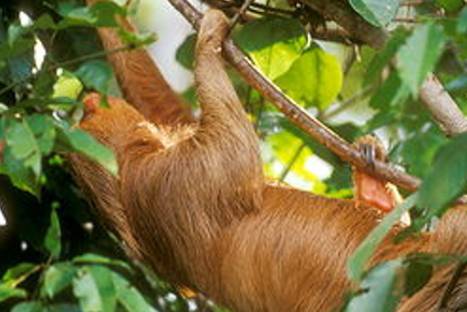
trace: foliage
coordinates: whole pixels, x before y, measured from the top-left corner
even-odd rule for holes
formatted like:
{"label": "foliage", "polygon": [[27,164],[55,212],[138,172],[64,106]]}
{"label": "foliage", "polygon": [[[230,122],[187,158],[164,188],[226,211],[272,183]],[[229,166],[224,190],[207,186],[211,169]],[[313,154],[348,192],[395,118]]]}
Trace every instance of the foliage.
{"label": "foliage", "polygon": [[[129,33],[119,27],[113,16],[130,14],[126,8],[110,2],[99,3],[87,9],[79,1],[44,1],[22,0],[0,4],[0,144],[3,151],[0,166],[0,206],[8,221],[6,228],[0,226],[0,252],[5,255],[0,262],[0,310],[25,311],[189,311],[191,307],[207,304],[207,310],[222,311],[211,304],[194,299],[185,299],[139,263],[134,263],[125,256],[117,240],[101,228],[69,174],[65,154],[71,152],[81,153],[98,162],[113,174],[119,174],[114,154],[87,134],[72,127],[80,118],[83,92],[93,89],[107,95],[113,92],[112,84],[113,74],[104,57],[108,53],[138,47],[152,42],[154,36]],[[391,30],[385,47],[380,51],[312,40],[308,32],[314,25],[304,25],[301,19],[270,14],[252,20],[234,30],[233,37],[260,70],[290,97],[348,141],[369,132],[378,132],[390,146],[390,159],[424,180],[421,189],[385,218],[356,251],[348,263],[349,274],[356,282],[358,290],[349,297],[347,311],[393,311],[402,296],[416,292],[429,279],[434,264],[466,260],[438,255],[413,255],[368,268],[368,260],[382,238],[404,212],[410,211],[414,218],[413,226],[404,235],[416,233],[445,212],[456,197],[467,190],[467,137],[446,138],[421,105],[418,96],[419,87],[430,72],[435,72],[463,111],[467,113],[467,8],[462,8],[463,0],[437,0],[417,5],[411,16],[415,23],[396,26],[393,20],[405,13],[396,0],[349,0],[354,12],[376,27],[386,27]],[[306,190],[335,197],[351,197],[350,168],[321,145],[303,133],[282,116],[255,91],[232,72],[231,76],[260,137],[266,174]],[[127,45],[102,52],[94,31],[97,26],[116,27]],[[185,68],[192,69],[195,35],[190,35],[177,51],[176,58]],[[26,9],[32,20],[28,23],[18,21],[20,8]],[[186,98],[196,107],[196,97],[192,88],[185,92]],[[284,1],[269,1],[272,8],[283,9]],[[46,51],[43,62],[35,52],[41,45]]]}

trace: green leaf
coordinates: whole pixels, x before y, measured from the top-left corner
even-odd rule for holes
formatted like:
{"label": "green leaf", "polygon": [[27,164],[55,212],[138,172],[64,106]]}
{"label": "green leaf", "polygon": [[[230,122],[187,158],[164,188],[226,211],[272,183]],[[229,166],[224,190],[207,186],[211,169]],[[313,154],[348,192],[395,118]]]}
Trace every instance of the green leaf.
{"label": "green leaf", "polygon": [[373,83],[378,79],[378,76],[384,68],[394,56],[405,41],[408,36],[408,32],[403,28],[399,28],[391,34],[392,35],[385,45],[385,46],[382,50],[375,54],[368,67],[364,79],[366,85]]}
{"label": "green leaf", "polygon": [[400,110],[400,104],[404,102],[409,98],[410,92],[409,88],[402,82],[397,72],[392,72],[390,75],[383,83],[373,96],[370,101],[370,106],[379,110],[388,112],[388,109],[392,107],[398,107]]}
{"label": "green leaf", "polygon": [[80,153],[86,156],[95,161],[101,165],[113,175],[117,175],[118,171],[118,166],[117,161],[113,152],[109,149],[95,140],[92,136],[85,132],[79,129],[60,129],[60,132],[63,143],[64,143],[69,147],[70,151],[75,151]]}
{"label": "green leaf", "polygon": [[90,312],[101,311],[105,312],[110,311],[114,311],[117,303],[117,292],[113,280],[113,272],[106,267],[98,266],[89,266],[83,268],[79,274],[79,277],[75,278],[73,282],[73,291],[75,296],[79,299],[80,305],[84,312]]}
{"label": "green leaf", "polygon": [[126,279],[125,279],[120,275],[116,273],[112,273],[112,277],[117,293],[118,302],[129,312],[148,312],[157,311],[152,307],[150,306],[138,290],[131,286]]}
{"label": "green leaf", "polygon": [[3,274],[2,281],[3,282],[10,285],[14,285],[17,283],[17,279],[21,279],[24,275],[29,275],[31,271],[32,271],[38,266],[32,263],[20,263],[9,269]]}
{"label": "green leaf", "polygon": [[464,0],[435,0],[436,5],[444,9],[448,12],[454,12],[458,11],[463,8],[463,7],[465,4]]}
{"label": "green leaf", "polygon": [[10,150],[12,157],[22,162],[25,167],[31,168],[37,178],[40,176],[42,168],[41,161],[41,154],[39,145],[32,130],[26,120],[19,122],[16,121],[11,123],[6,132],[6,140],[7,146]]}
{"label": "green leaf", "polygon": [[71,264],[67,262],[61,262],[63,263],[58,263],[51,266],[47,269],[44,275],[44,280],[41,291],[42,296],[47,296],[52,299],[53,297],[67,287],[72,284],[73,279],[77,273],[77,269]]}
{"label": "green leaf", "polygon": [[101,264],[119,266],[117,267],[123,268],[127,270],[131,270],[130,269],[129,265],[125,262],[117,259],[113,259],[96,254],[88,253],[75,257],[72,261],[75,263],[80,264]]}
{"label": "green leaf", "polygon": [[383,263],[374,268],[370,271],[362,282],[361,286],[363,293],[353,298],[350,302],[345,310],[347,312],[359,312],[363,311],[380,312],[390,312],[395,311],[403,293],[401,280],[405,269],[402,260],[398,259]]}
{"label": "green leaf", "polygon": [[42,312],[46,311],[43,306],[41,302],[37,301],[31,301],[29,302],[23,302],[16,305],[15,305],[11,311],[12,312]]}
{"label": "green leaf", "polygon": [[454,138],[448,143],[440,148],[435,158],[435,160],[422,184],[419,192],[420,194],[417,206],[428,209],[427,221],[431,216],[440,216],[451,202],[467,190],[467,133],[464,133]]}
{"label": "green leaf", "polygon": [[241,48],[247,52],[263,73],[273,80],[285,73],[300,55],[306,46],[307,40],[302,26],[298,20],[278,18],[263,18],[247,23],[235,37],[235,41],[239,44]]}
{"label": "green leaf", "polygon": [[467,6],[463,8],[458,18],[457,31],[458,33],[463,34],[467,33]]}
{"label": "green leaf", "polygon": [[355,281],[359,281],[363,275],[367,264],[369,260],[378,246],[388,233],[396,222],[398,222],[403,214],[415,205],[418,194],[414,193],[387,215],[384,218],[369,234],[349,258],[347,264],[347,271],[350,278]]}
{"label": "green leaf", "polygon": [[395,16],[397,12],[399,5],[399,0],[348,0],[353,9],[357,12],[368,22],[373,25],[377,27],[383,27],[390,23]]}
{"label": "green leaf", "polygon": [[72,26],[81,26],[104,27],[116,27],[118,24],[115,19],[116,15],[126,16],[126,11],[124,7],[122,7],[111,1],[101,1],[103,2],[98,2],[89,7],[77,7],[68,2],[60,3],[59,8],[59,12],[64,19],[58,24],[58,28],[63,29]]}
{"label": "green leaf", "polygon": [[405,44],[400,48],[397,54],[397,67],[402,80],[410,89],[415,98],[418,94],[419,88],[425,79],[428,73],[433,70],[443,49],[445,42],[445,36],[442,28],[438,25],[431,23],[427,23],[417,27],[412,34],[407,40]]}
{"label": "green leaf", "polygon": [[23,289],[10,287],[10,286],[2,284],[0,284],[0,303],[8,299],[13,298],[24,298],[27,296],[27,292]]}
{"label": "green leaf", "polygon": [[342,70],[339,61],[332,55],[326,52],[317,46],[313,46],[303,53],[293,64],[287,72],[275,80],[278,86],[286,93],[294,99],[306,107],[315,106],[322,110],[329,106],[335,99],[341,90],[343,78]]}
{"label": "green leaf", "polygon": [[93,89],[103,94],[107,94],[109,86],[110,81],[112,78],[112,70],[107,62],[99,60],[92,60],[94,61],[89,61],[80,66],[75,73],[76,76],[78,76],[87,88]]}
{"label": "green leaf", "polygon": [[120,29],[118,33],[123,42],[124,43],[133,47],[131,48],[137,48],[139,47],[148,45],[154,42],[158,39],[155,33],[137,33],[124,30]]}
{"label": "green leaf", "polygon": [[176,59],[181,65],[187,69],[192,70],[193,70],[194,66],[194,53],[196,42],[196,34],[191,34],[186,37],[184,41],[178,48],[176,52]]}
{"label": "green leaf", "polygon": [[79,79],[76,76],[69,72],[65,71],[62,75],[59,76],[56,82],[53,86],[53,92],[52,97],[55,98],[65,97],[73,99],[77,99],[79,95],[83,89],[83,86]]}
{"label": "green leaf", "polygon": [[56,209],[52,208],[50,219],[50,224],[44,239],[44,245],[46,249],[50,252],[50,254],[53,258],[57,258],[60,256],[61,248],[61,232],[59,219],[57,214]]}
{"label": "green leaf", "polygon": [[407,268],[405,276],[405,288],[404,292],[407,296],[411,296],[421,289],[428,282],[432,275],[433,271],[433,265],[425,263],[421,261],[414,260],[410,261]]}
{"label": "green leaf", "polygon": [[424,177],[427,173],[427,168],[430,168],[436,153],[441,146],[448,141],[442,133],[434,128],[429,130],[421,133],[417,133],[412,137],[401,143],[399,150],[405,164],[408,169],[409,173],[416,175],[414,176]]}
{"label": "green leaf", "polygon": [[26,120],[31,130],[36,138],[40,151],[43,156],[49,155],[52,150],[54,146],[56,134],[53,119],[46,115],[33,114],[33,115],[26,116]]}

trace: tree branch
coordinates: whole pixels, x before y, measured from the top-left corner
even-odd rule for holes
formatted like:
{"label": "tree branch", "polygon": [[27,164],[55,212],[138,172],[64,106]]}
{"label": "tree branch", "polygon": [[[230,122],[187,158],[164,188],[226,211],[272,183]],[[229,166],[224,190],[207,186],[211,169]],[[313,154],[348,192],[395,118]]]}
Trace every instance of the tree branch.
{"label": "tree branch", "polygon": [[[336,154],[343,160],[372,175],[390,182],[407,190],[414,191],[418,188],[421,182],[419,178],[413,176],[406,173],[392,165],[377,160],[370,162],[351,144],[348,143],[290,99],[252,65],[247,57],[235,44],[230,38],[225,38],[223,45],[223,51],[225,59],[233,66],[249,85],[253,87],[280,110],[289,119],[302,130],[313,138]],[[193,25],[194,29],[198,29],[200,19],[202,15],[186,0],[167,0]],[[467,198],[463,197],[456,202],[458,203],[467,203]]]}
{"label": "tree branch", "polygon": [[[282,92],[270,81],[265,77],[252,65],[247,57],[234,43],[229,37],[224,42],[223,47],[225,57],[233,67],[237,70],[247,83],[259,91],[264,97],[270,101],[294,123],[306,133],[338,155],[341,159],[352,164],[362,170],[393,183],[401,187],[411,191],[416,190],[420,183],[419,179],[407,174],[393,166],[376,160],[373,166],[350,144],[341,138],[327,127],[295,103]],[[197,30],[201,14],[192,5],[185,0],[168,0]]]}
{"label": "tree branch", "polygon": [[432,74],[430,74],[423,84],[420,90],[420,100],[431,113],[434,119],[441,129],[445,132],[447,136],[453,136],[467,131],[467,119],[454,101],[444,88],[438,79]]}

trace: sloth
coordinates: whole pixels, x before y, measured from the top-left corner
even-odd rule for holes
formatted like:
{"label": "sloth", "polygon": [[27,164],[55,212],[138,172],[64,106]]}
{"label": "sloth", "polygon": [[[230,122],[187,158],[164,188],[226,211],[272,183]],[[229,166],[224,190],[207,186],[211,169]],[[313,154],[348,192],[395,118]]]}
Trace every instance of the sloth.
{"label": "sloth", "polygon": [[[352,200],[334,199],[318,196],[267,180],[263,176],[257,136],[226,73],[222,59],[222,42],[229,32],[229,22],[220,10],[208,10],[202,19],[195,49],[195,79],[202,115],[198,121],[194,120],[143,50],[114,54],[110,58],[124,95],[130,102],[117,98],[109,98],[109,108],[100,106],[100,95],[93,93],[85,96],[85,114],[79,126],[115,152],[119,166],[118,177],[113,176],[99,165],[83,156],[75,154],[69,156],[78,183],[91,201],[100,220],[123,241],[130,257],[140,260],[174,285],[190,288],[235,311],[329,311],[339,308],[351,284],[346,275],[346,260],[381,219],[384,214],[379,210]],[[461,206],[451,210],[442,219],[434,232],[408,239],[397,245],[392,240],[402,227],[395,226],[380,245],[372,259],[371,265],[416,252],[427,252],[467,255],[467,206]],[[454,265],[438,266],[427,285],[413,296],[402,301],[397,311],[435,311],[454,270]],[[461,275],[446,306],[455,310],[467,301],[466,273]],[[119,38],[111,29],[99,29],[104,46],[116,46]],[[122,19],[124,26],[131,30],[131,25]]]}

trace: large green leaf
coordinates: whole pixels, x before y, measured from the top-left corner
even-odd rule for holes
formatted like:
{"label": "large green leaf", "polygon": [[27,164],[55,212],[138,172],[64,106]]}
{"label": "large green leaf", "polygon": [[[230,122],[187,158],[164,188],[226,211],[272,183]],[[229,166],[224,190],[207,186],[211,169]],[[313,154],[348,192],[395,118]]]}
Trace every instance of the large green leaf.
{"label": "large green leaf", "polygon": [[303,28],[297,20],[278,18],[266,18],[253,21],[245,25],[239,33],[235,37],[236,41],[250,56],[253,60],[268,77],[272,80],[284,74],[301,54],[306,45],[307,41]]}
{"label": "large green leaf", "polygon": [[79,300],[83,312],[94,312],[99,311],[106,312],[114,311],[117,303],[117,293],[116,288],[113,282],[113,272],[108,268],[101,266],[87,266],[82,268],[73,282],[73,293]]}
{"label": "large green leaf", "polygon": [[150,306],[138,290],[131,286],[126,279],[125,279],[120,275],[114,272],[112,275],[113,282],[116,288],[118,301],[128,312],[155,312],[155,309]]}
{"label": "large green leaf", "polygon": [[346,312],[360,312],[364,311],[379,312],[390,312],[395,311],[403,292],[401,280],[405,269],[402,260],[398,259],[383,263],[372,269],[363,280],[360,286],[363,293],[353,298],[345,309]]}
{"label": "large green leaf", "polygon": [[6,143],[13,157],[21,162],[26,167],[31,168],[37,179],[41,173],[42,168],[41,161],[41,154],[39,145],[32,130],[26,120],[18,121],[10,123],[6,133]]}
{"label": "large green leaf", "polygon": [[364,273],[369,260],[378,246],[391,229],[395,223],[399,221],[403,214],[415,205],[418,194],[416,192],[404,200],[404,202],[400,204],[383,219],[379,225],[374,228],[348,259],[347,268],[348,274],[350,278],[356,281],[360,280]]}
{"label": "large green leaf", "polygon": [[315,106],[322,110],[329,106],[335,99],[341,90],[343,78],[341,66],[338,60],[332,55],[317,46],[313,46],[306,51],[295,61],[287,72],[275,80],[279,87],[291,97],[306,107]]}
{"label": "large green leaf", "polygon": [[75,74],[79,77],[86,87],[93,89],[103,94],[107,94],[109,86],[110,81],[112,77],[112,70],[107,62],[99,60],[93,60],[85,63],[79,67]]}
{"label": "large green leaf", "polygon": [[112,151],[103,145],[98,142],[91,136],[87,133],[79,129],[60,129],[61,138],[63,142],[67,145],[70,151],[75,151],[87,156],[91,159],[97,162],[114,175],[117,175],[118,171],[118,166],[116,158]]}
{"label": "large green leaf", "polygon": [[441,54],[446,40],[442,28],[438,25],[431,23],[427,23],[419,26],[415,29],[411,36],[407,39],[405,44],[400,48],[397,54],[397,67],[402,80],[410,89],[415,98],[418,94],[419,88],[429,72],[433,71],[438,59]]}
{"label": "large green leaf", "polygon": [[53,297],[67,287],[70,286],[76,274],[77,270],[75,266],[70,263],[66,262],[57,263],[49,267],[46,271],[44,275],[44,280],[41,291],[42,296],[47,296],[52,299]]}
{"label": "large green leaf", "polygon": [[35,137],[40,151],[42,156],[46,156],[50,154],[54,146],[56,134],[54,123],[51,117],[45,115],[33,114],[35,115],[30,115],[25,118],[31,130]]}
{"label": "large green leaf", "polygon": [[467,133],[464,133],[452,139],[449,143],[441,147],[429,172],[422,184],[419,192],[420,196],[417,205],[423,208],[428,208],[428,212],[427,219],[432,216],[439,215],[443,212],[447,205],[467,190]]}
{"label": "large green leaf", "polygon": [[408,32],[403,28],[399,28],[394,31],[382,50],[375,54],[370,63],[364,78],[365,84],[371,84],[378,80],[378,76],[384,68],[396,54],[399,49],[404,43],[408,36]]}
{"label": "large green leaf", "polygon": [[399,5],[399,0],[349,0],[349,2],[355,11],[356,11],[367,21],[373,25],[379,27],[383,27],[387,25],[395,16],[397,12]]}
{"label": "large green leaf", "polygon": [[7,285],[1,284],[0,285],[0,303],[8,299],[13,298],[24,298],[27,296],[27,292],[23,289],[11,287]]}

